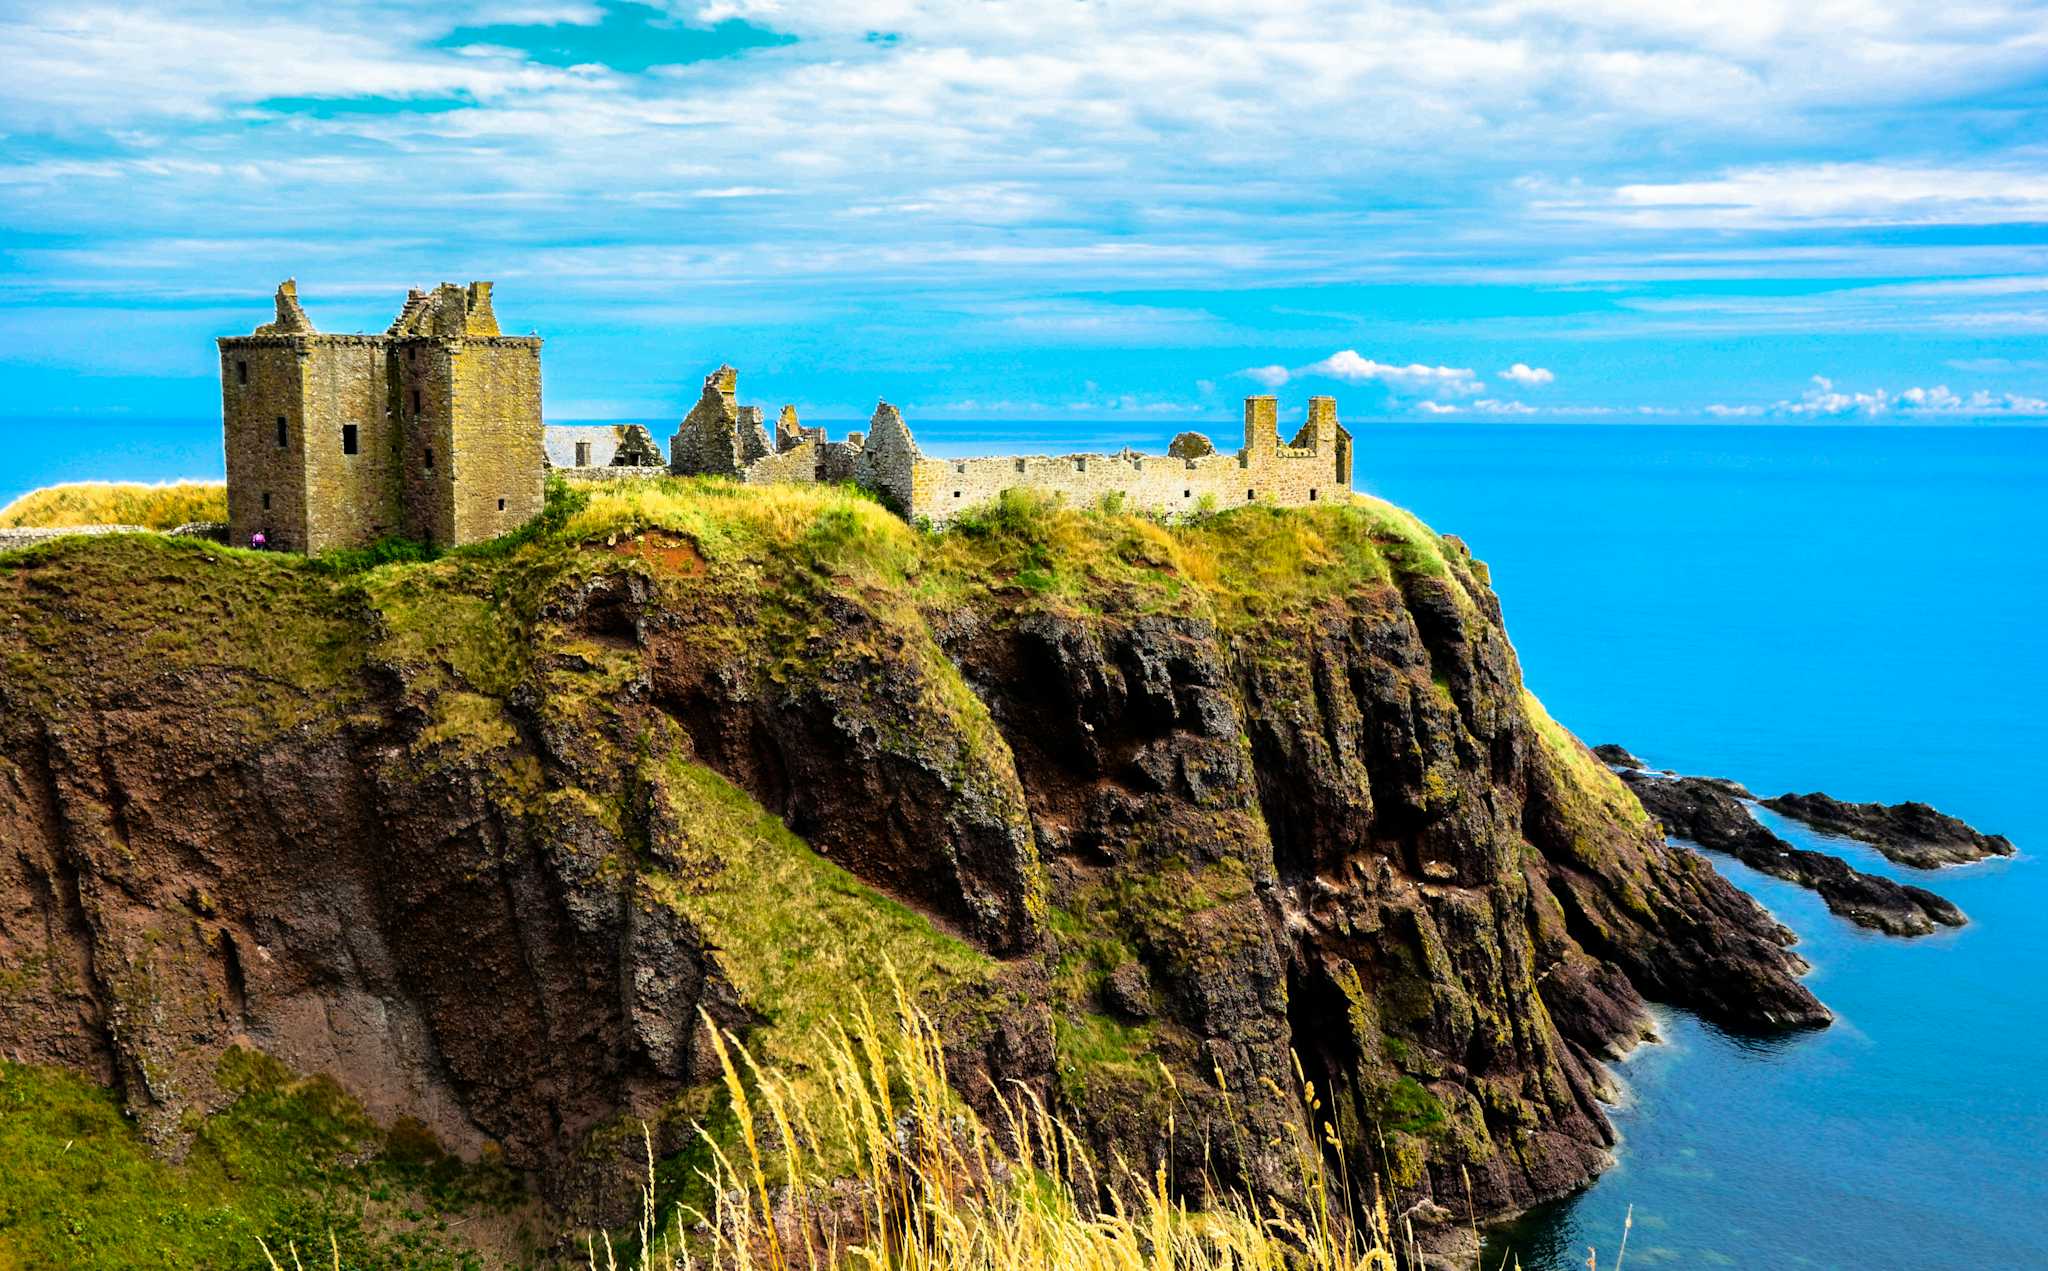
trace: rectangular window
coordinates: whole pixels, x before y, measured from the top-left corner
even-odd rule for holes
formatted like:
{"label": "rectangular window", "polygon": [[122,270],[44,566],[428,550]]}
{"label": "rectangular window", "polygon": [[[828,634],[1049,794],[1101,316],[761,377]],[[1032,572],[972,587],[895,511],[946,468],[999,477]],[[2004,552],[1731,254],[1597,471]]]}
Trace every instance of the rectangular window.
{"label": "rectangular window", "polygon": [[1317,491],[1314,487],[1309,490],[1309,500],[1313,502],[1317,500]]}
{"label": "rectangular window", "polygon": [[345,455],[355,455],[359,453],[358,425],[352,423],[343,425],[342,430],[342,450]]}
{"label": "rectangular window", "polygon": [[261,494],[261,505],[264,511],[270,510],[271,506],[271,493],[266,491]]}
{"label": "rectangular window", "polygon": [[276,446],[280,449],[286,448],[288,444],[288,425],[285,417],[276,417]]}
{"label": "rectangular window", "polygon": [[1255,490],[1248,488],[1246,496],[1247,501],[1252,501],[1255,497]]}
{"label": "rectangular window", "polygon": [[506,507],[506,500],[502,498],[497,500],[497,509],[502,512]]}
{"label": "rectangular window", "polygon": [[962,491],[956,489],[953,493],[953,497],[957,499],[962,497]]}
{"label": "rectangular window", "polygon": [[587,467],[591,465],[591,443],[578,441],[575,445],[575,467]]}
{"label": "rectangular window", "polygon": [[424,466],[427,471],[433,471],[435,464],[435,460],[433,448],[429,447],[425,449],[425,459]]}
{"label": "rectangular window", "polygon": [[411,397],[412,413],[416,416],[421,412],[421,393],[418,388],[414,388],[411,393]]}
{"label": "rectangular window", "polygon": [[246,385],[248,378],[246,361],[237,361],[236,365],[237,383]]}
{"label": "rectangular window", "polygon": [[1183,497],[1187,498],[1191,497],[1191,489],[1184,489],[1183,493]]}

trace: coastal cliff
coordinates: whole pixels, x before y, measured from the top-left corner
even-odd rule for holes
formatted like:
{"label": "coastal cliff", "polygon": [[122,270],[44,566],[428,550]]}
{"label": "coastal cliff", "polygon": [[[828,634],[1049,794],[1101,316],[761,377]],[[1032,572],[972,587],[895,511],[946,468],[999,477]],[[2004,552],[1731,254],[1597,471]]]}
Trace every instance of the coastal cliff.
{"label": "coastal cliff", "polygon": [[1568,1193],[1610,1159],[1601,1061],[1649,1035],[1646,999],[1689,1008],[1737,1031],[1823,1025],[1788,932],[1690,850],[1669,846],[1632,794],[1526,692],[1486,572],[1464,547],[1383,504],[1241,510],[1183,527],[1008,498],[941,535],[920,534],[866,499],[832,488],[745,490],[715,482],[666,481],[555,495],[531,531],[434,561],[302,560],[142,535],[59,541],[0,557],[0,1019],[0,1054],[80,1071],[113,1088],[152,1145],[172,1158],[231,1096],[223,1057],[259,1050],[292,1072],[327,1074],[380,1123],[413,1117],[449,1150],[526,1170],[566,1222],[627,1217],[642,1118],[663,1154],[685,1151],[721,1098],[703,1019],[740,1032],[776,1061],[801,1067],[812,1031],[900,977],[946,1026],[961,1091],[1017,1080],[1057,1105],[1103,1160],[1169,1161],[1190,1191],[1210,1177],[1288,1193],[1301,1061],[1357,1177],[1386,1175],[1397,1199],[1487,1218]]}

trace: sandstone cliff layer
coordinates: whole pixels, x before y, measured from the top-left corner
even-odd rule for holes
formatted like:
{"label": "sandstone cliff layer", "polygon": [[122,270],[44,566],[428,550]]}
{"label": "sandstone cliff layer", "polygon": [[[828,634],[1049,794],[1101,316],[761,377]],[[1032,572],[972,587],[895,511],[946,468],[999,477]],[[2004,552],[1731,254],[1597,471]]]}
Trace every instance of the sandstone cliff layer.
{"label": "sandstone cliff layer", "polygon": [[0,558],[0,1052],[84,1070],[111,1084],[166,1153],[220,1096],[214,1065],[234,1045],[337,1078],[380,1117],[418,1116],[452,1149],[501,1151],[574,1216],[616,1215],[622,1128],[648,1117],[675,1151],[715,1095],[699,1011],[801,1065],[805,1034],[895,967],[949,1023],[961,1084],[1020,1079],[1057,1101],[1104,1159],[1173,1160],[1175,1179],[1288,1185],[1301,1062],[1359,1175],[1485,1217],[1566,1193],[1604,1165],[1611,1142],[1600,1059],[1647,1035],[1646,999],[1696,1010],[1735,1030],[1824,1024],[1785,931],[1691,851],[1668,846],[1629,792],[1527,694],[1483,565],[1383,504],[1233,513],[1190,528],[1008,503],[939,537],[922,536],[861,499],[829,489],[760,494],[679,481],[564,501],[526,542],[364,572],[145,536],[67,541]]}

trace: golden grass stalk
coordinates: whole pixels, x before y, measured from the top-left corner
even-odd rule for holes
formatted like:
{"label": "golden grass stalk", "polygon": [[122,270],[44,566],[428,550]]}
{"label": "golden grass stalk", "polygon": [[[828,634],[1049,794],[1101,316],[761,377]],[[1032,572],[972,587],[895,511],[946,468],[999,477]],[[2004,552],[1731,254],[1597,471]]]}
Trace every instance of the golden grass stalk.
{"label": "golden grass stalk", "polygon": [[[893,1016],[882,1020],[865,1004],[827,1039],[803,1080],[754,1059],[734,1036],[714,1034],[714,1045],[739,1124],[740,1153],[712,1149],[708,1213],[676,1206],[665,1222],[655,1209],[652,1147],[632,1271],[1314,1271],[1402,1271],[1420,1263],[1395,1253],[1384,1203],[1353,1204],[1328,1169],[1316,1135],[1296,1134],[1302,1200],[1291,1205],[1245,1192],[1229,1193],[1200,1211],[1176,1196],[1163,1159],[1141,1173],[1120,1162],[1097,1204],[1096,1178],[1073,1134],[1027,1088],[991,1092],[1000,1132],[993,1132],[951,1086],[939,1031],[898,984]],[[586,1257],[591,1271],[621,1266],[608,1241],[601,1260],[594,1241]],[[827,1158],[852,1167],[827,1178],[816,1165]]]}

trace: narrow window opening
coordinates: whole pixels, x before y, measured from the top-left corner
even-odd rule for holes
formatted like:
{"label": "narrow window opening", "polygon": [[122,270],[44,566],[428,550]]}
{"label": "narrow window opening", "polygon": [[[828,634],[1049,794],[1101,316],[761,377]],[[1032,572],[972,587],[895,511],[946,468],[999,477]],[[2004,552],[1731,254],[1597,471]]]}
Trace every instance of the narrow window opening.
{"label": "narrow window opening", "polygon": [[342,450],[345,455],[355,455],[359,453],[358,425],[352,423],[342,425]]}
{"label": "narrow window opening", "polygon": [[246,361],[237,361],[236,365],[237,383],[246,385],[248,381],[247,365]]}
{"label": "narrow window opening", "polygon": [[587,442],[576,442],[575,447],[575,467],[587,467],[591,465],[591,444]]}
{"label": "narrow window opening", "polygon": [[956,465],[956,473],[964,475],[967,471],[967,464],[964,462],[958,462]]}
{"label": "narrow window opening", "polygon": [[500,497],[497,501],[497,510],[504,511],[506,507],[506,500]]}
{"label": "narrow window opening", "polygon": [[285,417],[276,417],[276,446],[280,449],[286,448],[288,444],[288,425]]}
{"label": "narrow window opening", "polygon": [[1191,497],[1191,489],[1184,489],[1183,493],[1183,497],[1187,498]]}
{"label": "narrow window opening", "polygon": [[433,471],[435,464],[434,453],[433,448],[429,447],[425,449],[425,459],[424,466],[427,471]]}
{"label": "narrow window opening", "polygon": [[408,347],[408,362],[416,361],[416,347]]}
{"label": "narrow window opening", "polygon": [[1314,488],[1309,489],[1309,500],[1313,502],[1317,500],[1318,494],[1317,490]]}
{"label": "narrow window opening", "polygon": [[418,388],[414,388],[411,393],[411,398],[412,412],[415,416],[419,414],[421,410],[421,393]]}
{"label": "narrow window opening", "polygon": [[1075,467],[1077,472],[1084,472],[1086,469],[1086,458],[1075,458]]}
{"label": "narrow window opening", "polygon": [[271,507],[271,493],[266,491],[262,493],[261,500],[262,509],[268,511]]}
{"label": "narrow window opening", "polygon": [[1246,497],[1247,501],[1252,501],[1255,497],[1255,490],[1248,487]]}
{"label": "narrow window opening", "polygon": [[962,497],[962,491],[956,489],[953,493],[953,497],[957,499]]}
{"label": "narrow window opening", "polygon": [[1015,461],[1015,470],[1020,473],[1025,472],[1027,467],[1025,459],[1020,458]]}

